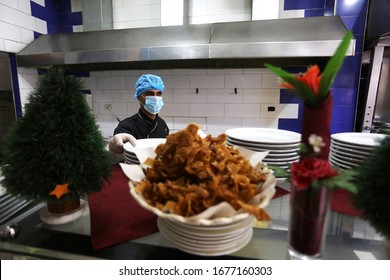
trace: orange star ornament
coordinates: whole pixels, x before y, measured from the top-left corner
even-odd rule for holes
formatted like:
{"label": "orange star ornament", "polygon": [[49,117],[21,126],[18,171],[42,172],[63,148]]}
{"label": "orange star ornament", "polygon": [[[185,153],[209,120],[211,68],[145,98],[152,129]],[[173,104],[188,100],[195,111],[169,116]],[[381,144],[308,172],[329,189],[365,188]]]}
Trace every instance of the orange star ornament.
{"label": "orange star ornament", "polygon": [[67,184],[60,184],[56,185],[55,189],[52,192],[51,191],[49,195],[55,195],[59,200],[65,193],[69,193],[71,191],[68,189],[69,183],[65,183]]}

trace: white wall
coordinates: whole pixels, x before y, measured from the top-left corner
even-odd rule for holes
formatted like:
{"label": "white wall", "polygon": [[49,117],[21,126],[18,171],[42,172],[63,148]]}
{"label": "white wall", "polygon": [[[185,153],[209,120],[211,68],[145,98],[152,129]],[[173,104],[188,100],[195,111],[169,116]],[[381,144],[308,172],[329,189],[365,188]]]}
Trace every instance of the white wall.
{"label": "white wall", "polygon": [[219,22],[225,22],[240,21],[251,20],[252,0],[244,0],[240,1],[234,0],[189,0],[188,4],[189,8],[189,18],[188,20],[189,24],[197,24]]}
{"label": "white wall", "polygon": [[[83,0],[71,0],[71,12],[82,12],[82,4]],[[74,25],[73,28],[73,32],[83,32],[83,25]]]}
{"label": "white wall", "polygon": [[270,19],[291,18],[295,18],[304,17],[304,10],[292,10],[284,11],[284,0],[252,0],[252,20],[265,20]]}
{"label": "white wall", "polygon": [[[188,24],[199,24],[219,22],[223,22],[285,18],[300,17],[304,16],[304,10],[296,10],[284,11],[284,0],[188,0]],[[113,23],[114,29],[177,25],[182,23],[182,16],[183,0],[113,0]],[[81,0],[72,0],[76,2]]]}
{"label": "white wall", "polygon": [[[147,71],[162,76],[166,86],[164,97],[165,105],[160,114],[167,122],[172,131],[181,129],[191,122],[198,122],[208,134],[218,135],[231,127],[268,127],[277,128],[279,118],[298,118],[298,104],[279,104],[279,88],[276,77],[267,70],[260,69],[172,69]],[[139,105],[133,98],[135,81],[143,72],[139,70],[129,70],[127,71],[107,71],[91,72],[89,78],[84,78],[86,89],[90,89],[92,93],[92,108],[104,137],[111,136],[118,120],[103,105],[108,104],[113,104],[113,111],[121,120],[137,112]],[[23,40],[21,35],[35,30],[41,33],[47,33],[47,27],[37,19],[30,17],[29,1],[19,0],[0,0],[0,24],[10,24],[13,29],[6,31],[0,28],[0,51],[1,44],[8,46],[7,51],[17,52],[33,39]],[[248,0],[239,1],[235,0],[189,0],[189,23],[194,24],[246,20],[252,20],[252,1]],[[161,13],[171,1],[149,0],[113,0],[114,29],[160,26],[162,20]],[[28,95],[36,86],[37,74],[36,69],[18,68],[22,107],[28,99]],[[279,1],[279,5],[274,4],[270,9],[280,17],[290,16],[281,13],[283,0],[272,0]],[[81,0],[72,0],[72,11],[78,11],[82,9]],[[258,1],[262,1],[263,9],[267,3],[261,0],[253,0],[253,5]],[[37,4],[44,5],[44,0],[34,0]],[[82,31],[82,26],[76,26],[73,31]],[[269,106],[275,107],[275,111],[267,111]],[[11,32],[14,28],[17,32]],[[5,38],[3,34],[9,34]],[[198,87],[199,93],[195,92]]]}
{"label": "white wall", "polygon": [[[148,27],[166,25],[171,25],[170,20],[164,17],[166,11],[170,10],[171,17],[175,19],[174,21],[177,25],[181,16],[176,17],[177,13],[181,13],[182,1],[172,0],[149,0],[145,1],[137,0],[113,0],[113,23],[114,29]],[[188,24],[197,24],[217,22],[223,22],[251,20],[252,14],[252,0],[189,0],[188,3]],[[167,7],[171,4],[171,8]]]}
{"label": "white wall", "polygon": [[[198,122],[207,133],[215,135],[222,133],[227,129],[237,127],[264,127],[277,128],[279,118],[298,118],[298,104],[279,104],[279,87],[276,76],[265,69],[168,69],[163,70],[147,71],[161,76],[165,83],[164,101],[165,105],[160,114],[166,121],[172,131],[182,129],[190,122]],[[85,79],[88,89],[92,89],[93,110],[105,138],[111,136],[117,124],[116,118],[103,105],[108,104],[113,104],[113,111],[121,120],[137,112],[139,105],[133,98],[135,81],[144,72],[137,70],[131,71],[117,71],[95,72],[91,73],[91,77]],[[188,5],[189,24],[252,20],[252,0],[189,0]],[[177,1],[166,0],[162,2],[155,0],[144,1],[136,0],[113,0],[114,22],[114,29],[125,28],[160,26],[161,12],[165,10],[169,4]],[[287,14],[283,11],[283,0],[253,0],[254,9],[266,9],[277,17],[304,16],[298,12]],[[258,13],[253,20],[267,19],[264,14]],[[268,112],[268,106],[276,107],[274,112]],[[237,87],[237,95],[233,92]],[[199,93],[194,93],[198,87]]]}
{"label": "white wall", "polygon": [[[47,34],[47,26],[46,22],[32,16],[31,15],[31,9],[30,0],[0,0],[0,51],[11,53],[17,53],[34,40],[34,31],[44,34]],[[18,76],[21,104],[23,109],[28,99],[28,96],[35,86],[37,78],[37,69],[18,68]],[[44,0],[31,0],[34,2],[42,6],[46,5]]]}
{"label": "white wall", "polygon": [[[138,77],[144,73],[151,73],[161,76],[164,81],[166,88],[163,95],[165,105],[160,114],[165,120],[172,131],[178,130],[186,127],[188,123],[193,122],[199,123],[207,133],[217,136],[227,129],[237,127],[264,127],[277,128],[279,118],[298,118],[298,104],[279,104],[279,87],[276,76],[264,69],[167,69],[143,72],[138,70],[93,72],[90,77],[84,79],[86,87],[92,91],[93,101],[93,110],[105,138],[111,136],[118,120],[103,105],[108,104],[113,104],[113,112],[121,120],[136,113],[139,108],[139,103],[134,101],[134,85]],[[275,107],[275,111],[268,112],[268,106]],[[198,94],[195,92],[198,87]]]}
{"label": "white wall", "polygon": [[113,0],[113,29],[134,28],[144,27],[161,26],[161,5],[160,0]]}
{"label": "white wall", "polygon": [[[44,34],[47,34],[47,27],[46,22],[31,16],[31,11],[30,0],[0,0],[0,51],[15,53],[19,52],[22,49],[34,39],[33,34],[34,31]],[[37,0],[32,1],[44,6],[44,0],[39,1]]]}
{"label": "white wall", "polygon": [[184,19],[184,1],[186,0],[161,0],[161,26],[183,25]]}

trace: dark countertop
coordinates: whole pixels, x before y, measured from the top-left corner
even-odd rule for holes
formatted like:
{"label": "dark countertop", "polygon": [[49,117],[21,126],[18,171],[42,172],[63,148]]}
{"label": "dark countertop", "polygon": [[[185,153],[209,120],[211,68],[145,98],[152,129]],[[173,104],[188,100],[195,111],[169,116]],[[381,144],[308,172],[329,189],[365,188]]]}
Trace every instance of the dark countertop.
{"label": "dark countertop", "polygon": [[[98,250],[93,249],[89,233],[89,215],[82,216],[75,221],[62,225],[50,225],[42,224],[39,215],[39,208],[21,218],[17,223],[21,229],[20,234],[13,241],[0,242],[0,255],[11,257],[18,255],[28,259],[108,259],[167,260],[174,259],[189,260],[194,259],[198,260],[211,259],[287,259],[287,231],[265,228],[254,228],[252,238],[248,245],[234,253],[229,255],[213,257],[195,255],[184,252],[175,248],[159,233]],[[349,237],[344,231],[339,234],[327,236],[323,259],[350,260],[359,259],[359,255],[368,255],[378,259],[386,259],[381,241]]]}

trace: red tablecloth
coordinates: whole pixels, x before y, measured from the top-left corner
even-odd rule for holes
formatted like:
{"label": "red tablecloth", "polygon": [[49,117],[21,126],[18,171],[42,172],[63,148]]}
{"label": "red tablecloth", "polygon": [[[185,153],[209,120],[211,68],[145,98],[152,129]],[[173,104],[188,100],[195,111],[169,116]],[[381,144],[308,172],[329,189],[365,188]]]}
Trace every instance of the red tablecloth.
{"label": "red tablecloth", "polygon": [[353,216],[357,216],[363,218],[363,216],[362,212],[357,209],[356,208],[353,204],[352,199],[352,195],[353,194],[348,191],[339,189],[337,189],[333,191],[332,195],[330,209],[333,211],[347,215]]}
{"label": "red tablecloth", "polygon": [[115,165],[111,174],[110,181],[106,182],[101,192],[92,193],[88,197],[90,211],[91,227],[91,239],[94,250],[125,242],[129,240],[152,234],[158,230],[157,225],[157,216],[143,208],[134,200],[129,191],[128,179],[121,169],[119,165]]}
{"label": "red tablecloth", "polygon": [[[334,190],[332,194],[330,208],[332,211],[347,215],[360,217],[363,218],[363,216],[362,212],[357,209],[356,208],[353,204],[352,199],[352,194],[349,192],[345,190]],[[273,198],[273,199],[289,194],[289,191],[279,187],[276,187],[276,192]]]}
{"label": "red tablecloth", "polygon": [[275,187],[276,191],[272,199],[275,199],[282,196],[286,195],[290,193],[289,191],[277,186]]}

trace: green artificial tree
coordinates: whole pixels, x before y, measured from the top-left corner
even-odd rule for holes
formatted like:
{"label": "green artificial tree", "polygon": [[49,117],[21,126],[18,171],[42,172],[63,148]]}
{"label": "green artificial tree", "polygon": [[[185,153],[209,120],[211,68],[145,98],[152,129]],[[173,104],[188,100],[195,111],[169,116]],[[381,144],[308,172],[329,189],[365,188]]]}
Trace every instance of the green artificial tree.
{"label": "green artificial tree", "polygon": [[365,163],[359,167],[355,181],[358,191],[353,197],[356,207],[362,211],[366,220],[381,234],[385,237],[390,240],[390,180],[390,135],[387,135],[374,150],[372,156],[365,161]]}
{"label": "green artificial tree", "polygon": [[2,172],[4,177],[2,183],[8,193],[22,197],[26,199],[54,204],[60,201],[70,200],[101,189],[110,172],[109,157],[105,148],[104,140],[100,132],[82,91],[82,83],[80,79],[71,75],[66,75],[62,69],[50,69],[43,75],[39,76],[37,86],[31,95],[25,107],[24,115],[17,120],[7,137],[3,153]]}

